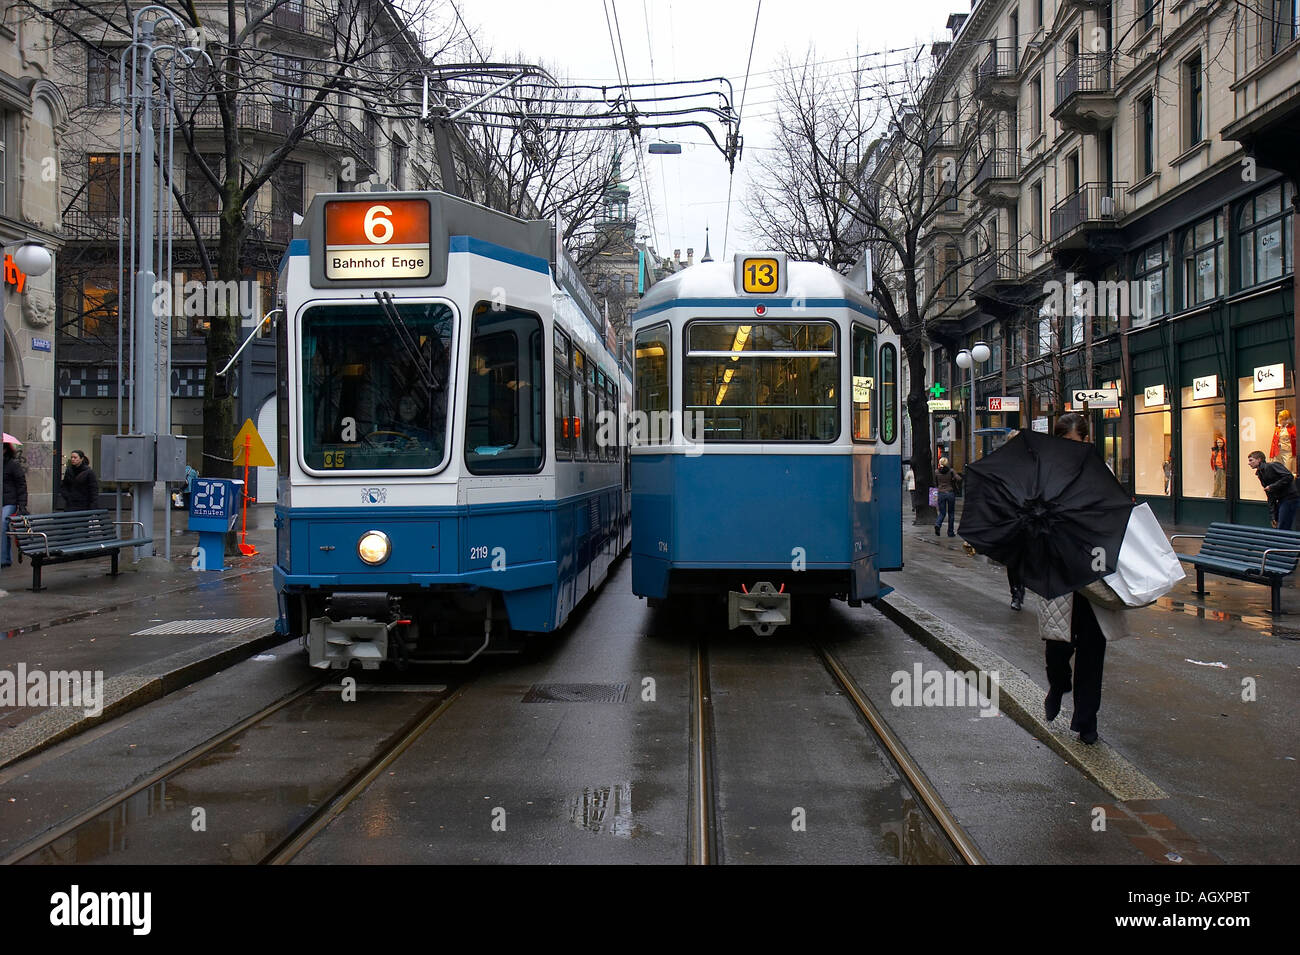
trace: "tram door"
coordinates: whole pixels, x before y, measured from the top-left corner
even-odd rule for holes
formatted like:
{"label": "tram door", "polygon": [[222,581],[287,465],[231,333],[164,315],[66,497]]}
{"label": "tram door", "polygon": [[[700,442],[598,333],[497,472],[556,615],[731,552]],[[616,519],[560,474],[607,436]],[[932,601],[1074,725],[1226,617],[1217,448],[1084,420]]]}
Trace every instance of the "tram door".
{"label": "tram door", "polygon": [[879,571],[902,569],[902,475],[900,402],[899,398],[900,370],[898,338],[882,321],[880,327],[876,393],[879,417],[876,452],[873,458],[877,527],[877,564]]}

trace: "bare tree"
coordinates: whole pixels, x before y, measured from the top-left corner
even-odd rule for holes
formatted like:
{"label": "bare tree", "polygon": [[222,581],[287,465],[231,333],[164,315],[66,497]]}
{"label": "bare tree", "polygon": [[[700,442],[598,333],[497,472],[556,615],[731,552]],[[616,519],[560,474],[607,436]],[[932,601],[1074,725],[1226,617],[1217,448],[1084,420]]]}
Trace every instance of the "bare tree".
{"label": "bare tree", "polygon": [[811,51],[800,63],[787,60],[779,77],[776,149],[763,158],[751,196],[758,239],[771,248],[845,272],[867,249],[873,254],[873,298],[882,318],[899,337],[910,371],[906,404],[912,431],[912,467],[915,477],[914,504],[918,522],[934,518],[926,496],[933,477],[930,417],[924,372],[926,351],[933,341],[954,350],[958,343],[954,320],[972,308],[971,289],[997,241],[980,226],[968,226],[960,210],[982,157],[977,104],[923,97],[929,78],[914,60],[831,73],[815,66]]}

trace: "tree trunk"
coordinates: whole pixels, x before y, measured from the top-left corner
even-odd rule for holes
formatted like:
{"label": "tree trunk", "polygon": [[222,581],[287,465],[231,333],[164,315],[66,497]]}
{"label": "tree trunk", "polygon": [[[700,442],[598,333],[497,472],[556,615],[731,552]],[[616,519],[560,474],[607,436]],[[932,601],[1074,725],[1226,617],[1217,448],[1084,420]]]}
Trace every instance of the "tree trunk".
{"label": "tree trunk", "polygon": [[937,517],[937,510],[929,505],[928,492],[933,480],[933,461],[931,453],[931,441],[930,420],[924,371],[924,344],[919,333],[902,342],[909,368],[909,391],[906,401],[912,433],[912,449],[911,464],[915,485],[912,495],[914,514],[914,526],[934,523]]}
{"label": "tree trunk", "polygon": [[[240,328],[237,303],[241,297],[236,294],[234,313],[210,315],[207,338],[203,420],[204,474],[218,477],[242,478],[242,468],[239,474],[234,473],[232,445],[237,429],[236,400],[230,388],[238,369],[232,368],[221,380],[216,376],[235,352]],[[241,241],[244,228],[243,197],[236,189],[227,195],[222,211],[217,261],[217,280],[239,282],[242,278],[240,264]],[[238,555],[237,536],[233,532],[226,535],[225,550],[228,555]]]}

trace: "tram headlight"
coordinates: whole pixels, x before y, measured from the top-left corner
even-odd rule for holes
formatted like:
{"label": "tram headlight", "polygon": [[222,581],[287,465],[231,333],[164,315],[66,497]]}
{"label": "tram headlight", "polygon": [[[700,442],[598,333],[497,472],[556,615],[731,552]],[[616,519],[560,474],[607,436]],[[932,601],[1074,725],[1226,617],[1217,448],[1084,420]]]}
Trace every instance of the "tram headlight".
{"label": "tram headlight", "polygon": [[358,555],[362,561],[369,565],[375,566],[383,563],[389,556],[391,549],[391,544],[387,535],[380,530],[368,530],[360,539],[357,546]]}

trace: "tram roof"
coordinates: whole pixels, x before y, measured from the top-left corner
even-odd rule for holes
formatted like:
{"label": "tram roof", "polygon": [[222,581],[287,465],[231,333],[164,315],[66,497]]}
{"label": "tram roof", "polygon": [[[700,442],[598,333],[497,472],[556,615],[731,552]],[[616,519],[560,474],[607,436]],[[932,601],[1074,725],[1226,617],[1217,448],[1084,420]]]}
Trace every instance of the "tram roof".
{"label": "tram roof", "polygon": [[734,257],[728,260],[697,264],[670,275],[650,288],[640,301],[634,318],[678,305],[703,300],[726,300],[734,304],[765,304],[778,307],[788,300],[800,298],[827,308],[834,301],[876,317],[876,312],[863,288],[826,266],[809,262],[788,262],[784,296],[774,297],[736,292]]}

